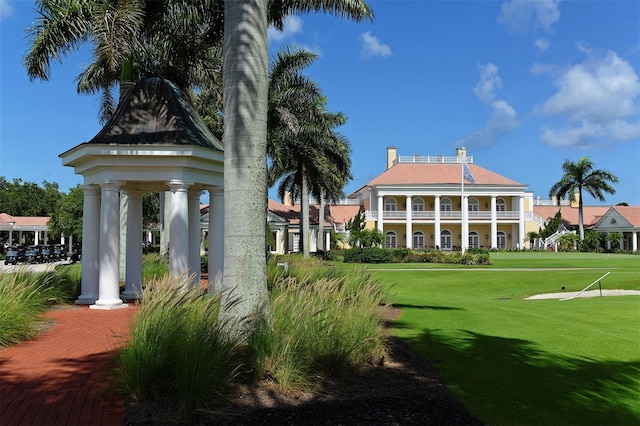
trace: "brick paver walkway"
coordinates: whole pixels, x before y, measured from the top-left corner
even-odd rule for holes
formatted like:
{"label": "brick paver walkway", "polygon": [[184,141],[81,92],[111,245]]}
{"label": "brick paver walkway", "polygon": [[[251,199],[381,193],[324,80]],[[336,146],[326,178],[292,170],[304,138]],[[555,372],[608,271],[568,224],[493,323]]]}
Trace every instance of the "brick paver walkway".
{"label": "brick paver walkway", "polygon": [[107,392],[108,375],[116,350],[126,341],[130,324],[137,308],[130,305],[125,309],[106,311],[81,307],[47,312],[46,317],[55,321],[54,327],[30,341],[0,351],[0,426],[27,425],[124,425],[122,402],[115,394]]}

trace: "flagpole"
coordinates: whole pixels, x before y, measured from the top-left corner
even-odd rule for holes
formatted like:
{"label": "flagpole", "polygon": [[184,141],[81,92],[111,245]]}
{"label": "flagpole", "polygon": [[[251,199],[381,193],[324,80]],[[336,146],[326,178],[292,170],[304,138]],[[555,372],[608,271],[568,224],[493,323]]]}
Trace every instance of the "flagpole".
{"label": "flagpole", "polygon": [[465,254],[465,246],[464,242],[465,238],[465,216],[464,193],[464,163],[465,159],[462,159],[461,164],[461,222],[461,254]]}

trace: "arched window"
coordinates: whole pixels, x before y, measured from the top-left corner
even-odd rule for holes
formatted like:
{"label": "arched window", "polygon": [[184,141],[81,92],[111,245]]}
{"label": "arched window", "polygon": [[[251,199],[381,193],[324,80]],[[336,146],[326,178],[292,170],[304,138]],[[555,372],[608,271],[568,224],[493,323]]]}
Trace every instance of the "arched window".
{"label": "arched window", "polygon": [[387,198],[386,200],[385,198],[384,210],[387,211],[393,211],[393,212],[397,211],[397,203],[395,199],[393,198]]}
{"label": "arched window", "polygon": [[423,199],[421,198],[416,198],[412,200],[412,211],[416,212],[420,212],[425,211],[425,204]]}
{"label": "arched window", "polygon": [[451,250],[452,248],[452,235],[450,231],[448,230],[444,230],[441,232],[440,241],[440,246],[441,250]]}
{"label": "arched window", "polygon": [[397,248],[397,234],[393,231],[389,231],[386,233],[385,244],[385,248]]}
{"label": "arched window", "polygon": [[507,247],[507,238],[506,234],[502,231],[498,231],[497,234],[497,248],[502,249],[508,248]]}
{"label": "arched window", "polygon": [[451,212],[452,210],[452,203],[450,199],[446,197],[445,197],[441,199],[440,204],[440,211],[446,215],[446,212]]}
{"label": "arched window", "polygon": [[470,197],[468,200],[468,211],[472,212],[476,212],[479,211],[479,204],[478,199],[474,197]]}
{"label": "arched window", "polygon": [[424,234],[422,231],[417,231],[413,233],[412,247],[415,249],[424,249],[425,247]]}
{"label": "arched window", "polygon": [[479,242],[480,240],[478,232],[474,231],[471,231],[468,236],[469,248],[478,248],[479,246]]}
{"label": "arched window", "polygon": [[506,210],[506,204],[505,200],[501,198],[497,198],[496,201],[496,211],[501,212],[505,212]]}

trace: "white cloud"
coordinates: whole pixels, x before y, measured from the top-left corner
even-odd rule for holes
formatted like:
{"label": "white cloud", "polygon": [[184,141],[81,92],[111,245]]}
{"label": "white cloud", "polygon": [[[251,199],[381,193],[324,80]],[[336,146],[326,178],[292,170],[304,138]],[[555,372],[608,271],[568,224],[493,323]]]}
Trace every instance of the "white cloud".
{"label": "white cloud", "polygon": [[640,82],[637,74],[631,65],[612,51],[600,52],[579,46],[579,50],[587,55],[584,62],[572,66],[555,75],[556,93],[534,109],[536,113],[549,116],[558,116],[568,121],[561,129],[544,129],[540,140],[550,145],[593,146],[597,143],[608,143],[612,141],[630,140],[640,136]]}
{"label": "white cloud", "polygon": [[502,82],[498,74],[498,68],[494,64],[490,63],[485,65],[479,65],[480,75],[480,80],[474,88],[473,93],[485,103],[492,101],[495,97],[495,92],[500,90],[502,87]]}
{"label": "white cloud", "polygon": [[284,23],[284,27],[282,31],[278,30],[274,26],[269,26],[268,31],[268,37],[269,41],[277,42],[281,42],[286,39],[293,39],[295,35],[303,32],[302,29],[303,23],[302,19],[294,15],[290,15],[285,18]]}
{"label": "white cloud", "polygon": [[478,82],[473,90],[474,94],[486,105],[491,109],[491,113],[490,117],[481,129],[456,142],[456,146],[463,145],[472,147],[475,146],[488,146],[492,145],[504,134],[518,127],[520,124],[515,108],[506,101],[498,98],[498,93],[502,88],[502,81],[498,74],[498,67],[491,63],[484,65],[479,65],[480,77]]}
{"label": "white cloud", "polygon": [[547,37],[542,37],[535,40],[534,43],[535,48],[541,53],[547,51],[550,45],[550,41]]}
{"label": "white cloud", "polygon": [[529,31],[530,27],[541,28],[547,32],[551,31],[553,24],[559,20],[560,16],[560,12],[558,6],[559,0],[510,0],[503,3],[498,18],[498,22],[507,26],[512,33],[525,33]]}
{"label": "white cloud", "polygon": [[361,57],[366,58],[378,56],[382,57],[386,57],[392,54],[391,48],[387,44],[381,43],[379,39],[368,31],[359,36],[362,42]]}
{"label": "white cloud", "polygon": [[1,21],[6,17],[11,16],[13,12],[13,9],[9,3],[9,0],[0,0],[0,21]]}

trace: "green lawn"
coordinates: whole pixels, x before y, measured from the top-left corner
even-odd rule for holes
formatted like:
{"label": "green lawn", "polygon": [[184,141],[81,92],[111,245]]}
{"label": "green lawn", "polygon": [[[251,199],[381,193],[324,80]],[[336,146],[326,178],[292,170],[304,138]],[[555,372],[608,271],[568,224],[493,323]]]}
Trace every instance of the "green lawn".
{"label": "green lawn", "polygon": [[570,425],[636,425],[640,424],[640,296],[604,297],[566,301],[550,300],[522,300],[527,296],[537,293],[580,290],[608,271],[612,274],[602,281],[603,288],[640,289],[640,256],[558,253],[493,253],[494,266],[476,269],[424,270],[425,265],[370,265],[378,278],[392,286],[389,291],[394,304],[404,311],[393,327],[393,333],[404,339],[438,369],[456,396],[482,420],[491,424]]}

